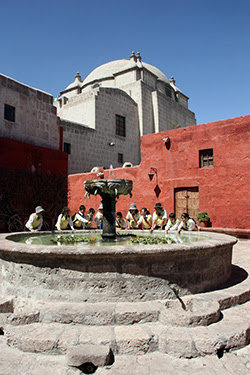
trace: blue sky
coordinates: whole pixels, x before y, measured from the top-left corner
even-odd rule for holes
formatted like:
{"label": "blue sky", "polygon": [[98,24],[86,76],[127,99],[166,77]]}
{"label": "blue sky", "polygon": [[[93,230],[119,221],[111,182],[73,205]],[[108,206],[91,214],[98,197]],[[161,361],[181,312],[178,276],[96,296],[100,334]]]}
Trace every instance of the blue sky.
{"label": "blue sky", "polygon": [[169,78],[174,75],[178,87],[189,97],[189,108],[196,113],[197,123],[203,123],[250,114],[250,24],[249,20],[250,10],[250,0],[180,0],[176,1],[162,0],[130,0],[124,1],[116,0],[74,0],[68,1],[38,0],[2,0],[0,10],[0,72],[23,83],[50,93],[55,97],[69,84],[74,80],[75,73],[79,71],[83,79],[96,67],[110,61],[129,57],[132,51],[140,51],[143,61],[158,67]]}

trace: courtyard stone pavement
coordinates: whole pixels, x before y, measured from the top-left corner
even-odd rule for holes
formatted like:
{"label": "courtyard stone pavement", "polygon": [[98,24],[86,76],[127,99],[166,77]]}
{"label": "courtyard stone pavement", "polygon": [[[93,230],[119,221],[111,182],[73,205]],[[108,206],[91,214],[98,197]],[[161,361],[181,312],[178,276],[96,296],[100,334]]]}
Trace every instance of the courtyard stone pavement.
{"label": "courtyard stone pavement", "polygon": [[[156,351],[142,355],[115,354],[114,362],[112,365],[96,368],[95,375],[180,375],[184,374],[201,375],[250,375],[250,344],[242,348],[235,348],[235,350],[225,351],[218,356],[216,353],[195,358],[180,358],[171,355]],[[79,375],[83,373],[77,368],[67,366],[67,358],[65,355],[52,355],[26,352],[7,345],[7,337],[4,335],[0,335],[0,375],[68,375]],[[234,247],[233,264],[238,264],[243,268],[250,269],[250,240],[240,240]],[[239,315],[239,319],[246,314],[246,319],[250,320],[250,308],[248,304]],[[247,331],[247,341],[250,342],[250,325]],[[237,284],[234,288],[234,293],[237,293]]]}

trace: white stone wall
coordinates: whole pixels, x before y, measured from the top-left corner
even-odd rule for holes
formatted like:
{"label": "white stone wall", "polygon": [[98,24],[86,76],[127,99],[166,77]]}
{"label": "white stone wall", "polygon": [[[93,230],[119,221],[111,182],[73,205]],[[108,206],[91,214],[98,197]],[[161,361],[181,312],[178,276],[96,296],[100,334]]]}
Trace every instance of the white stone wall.
{"label": "white stone wall", "polygon": [[[95,104],[95,110],[96,116],[95,129],[91,129],[85,126],[66,121],[60,121],[64,130],[63,137],[63,141],[71,144],[71,151],[68,162],[70,174],[77,173],[81,173],[85,171],[89,171],[96,166],[109,168],[111,164],[114,168],[123,166],[118,163],[118,153],[123,154],[123,161],[132,163],[136,165],[140,163],[140,142],[138,121],[137,108],[136,104],[127,94],[120,90],[109,88],[100,88],[97,95],[93,96],[93,101]],[[118,136],[115,134],[116,128],[116,114],[126,118],[126,137]],[[108,144],[114,142],[114,147]]]}
{"label": "white stone wall", "polygon": [[[56,114],[56,110],[53,104],[53,99],[52,95],[43,92],[20,83],[10,78],[0,74],[0,136],[3,137],[13,139],[32,144],[58,150],[60,141],[60,125]],[[8,121],[4,119],[4,105],[6,104],[15,107],[15,122]]]}
{"label": "white stone wall", "polygon": [[[102,79],[98,76],[98,81],[81,88],[82,92],[72,96],[65,91],[60,99],[62,104],[57,101],[58,115],[62,119],[82,126],[82,132],[78,133],[80,128],[73,125],[71,131],[69,125],[65,126],[64,141],[72,145],[72,153],[69,158],[69,173],[76,173],[84,170],[89,171],[94,166],[104,166],[108,168],[110,164],[120,167],[117,161],[118,153],[124,154],[124,162],[131,162],[137,165],[140,161],[140,136],[153,133],[196,124],[194,113],[188,109],[188,98],[180,92],[175,93],[176,86],[172,86],[172,98],[166,95],[166,83],[159,79],[152,73],[146,69],[137,66],[126,71],[114,72],[114,78]],[[114,141],[115,119],[115,113],[125,117],[127,126],[134,125],[125,138],[116,136]],[[115,142],[115,146],[111,148],[107,146],[109,142]],[[82,150],[82,144],[86,152],[85,156]],[[90,133],[90,128],[96,131]]]}
{"label": "white stone wall", "polygon": [[90,90],[86,92],[78,94],[72,97],[68,97],[65,95],[58,101],[54,101],[57,108],[57,113],[60,119],[84,125],[90,127],[94,129],[95,127],[95,96],[98,95],[98,89],[93,89],[95,90]]}
{"label": "white stone wall", "polygon": [[131,70],[133,71],[124,72],[123,74],[119,74],[115,76],[115,82],[116,82],[115,86],[118,88],[128,84],[130,84],[136,81],[136,70]]}
{"label": "white stone wall", "polygon": [[158,105],[159,123],[159,132],[171,129],[179,128],[180,127],[184,127],[196,124],[194,113],[189,110],[172,99],[167,97],[167,96],[158,92],[157,95],[158,99],[157,101]]}
{"label": "white stone wall", "polygon": [[152,90],[155,90],[157,85],[156,82],[156,77],[152,74],[149,72],[145,70],[144,69],[143,76],[143,81],[146,85],[150,86]]}

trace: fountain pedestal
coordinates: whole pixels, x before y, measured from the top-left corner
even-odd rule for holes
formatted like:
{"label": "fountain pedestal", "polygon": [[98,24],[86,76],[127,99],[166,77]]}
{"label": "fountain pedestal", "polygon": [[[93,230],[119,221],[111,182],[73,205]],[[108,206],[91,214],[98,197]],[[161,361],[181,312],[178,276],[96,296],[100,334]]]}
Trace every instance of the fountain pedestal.
{"label": "fountain pedestal", "polygon": [[107,194],[103,194],[102,196],[103,210],[103,231],[102,235],[103,239],[115,239],[116,237],[116,229],[115,225],[116,211],[115,209],[116,201],[114,198]]}
{"label": "fountain pedestal", "polygon": [[93,194],[94,195],[100,195],[102,199],[103,207],[103,232],[102,237],[105,239],[112,239],[116,238],[116,233],[115,220],[116,212],[115,207],[117,198],[121,195],[128,195],[132,196],[131,192],[133,184],[132,185],[132,180],[120,179],[101,179],[97,180],[90,180],[84,181],[84,185],[87,195]]}

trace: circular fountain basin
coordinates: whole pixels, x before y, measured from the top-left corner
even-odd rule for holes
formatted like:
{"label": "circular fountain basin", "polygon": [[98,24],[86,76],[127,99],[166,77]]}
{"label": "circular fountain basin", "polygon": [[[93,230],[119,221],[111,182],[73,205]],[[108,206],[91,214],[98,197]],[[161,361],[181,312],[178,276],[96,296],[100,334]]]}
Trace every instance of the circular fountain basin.
{"label": "circular fountain basin", "polygon": [[[176,298],[176,296],[198,293],[215,289],[230,279],[231,275],[231,268],[232,248],[237,241],[234,237],[219,233],[199,234],[201,241],[155,245],[107,245],[91,246],[87,244],[81,246],[31,245],[14,241],[25,235],[18,233],[12,234],[0,234],[0,262],[1,270],[0,289],[3,295],[14,295],[39,299],[78,302],[86,301],[90,302],[113,301],[141,301]],[[43,236],[51,232],[27,233],[27,239],[33,236]],[[183,237],[187,235],[197,237],[197,232],[183,234]],[[146,232],[136,231],[136,235]],[[100,231],[91,231],[92,234]],[[72,234],[71,230],[66,234]],[[85,229],[84,233],[89,233]]]}
{"label": "circular fountain basin", "polygon": [[112,197],[117,197],[120,195],[126,195],[130,194],[131,197],[131,193],[133,185],[133,184],[132,180],[124,179],[100,179],[96,180],[88,180],[84,181],[84,187],[88,194],[101,195],[106,194]]}

